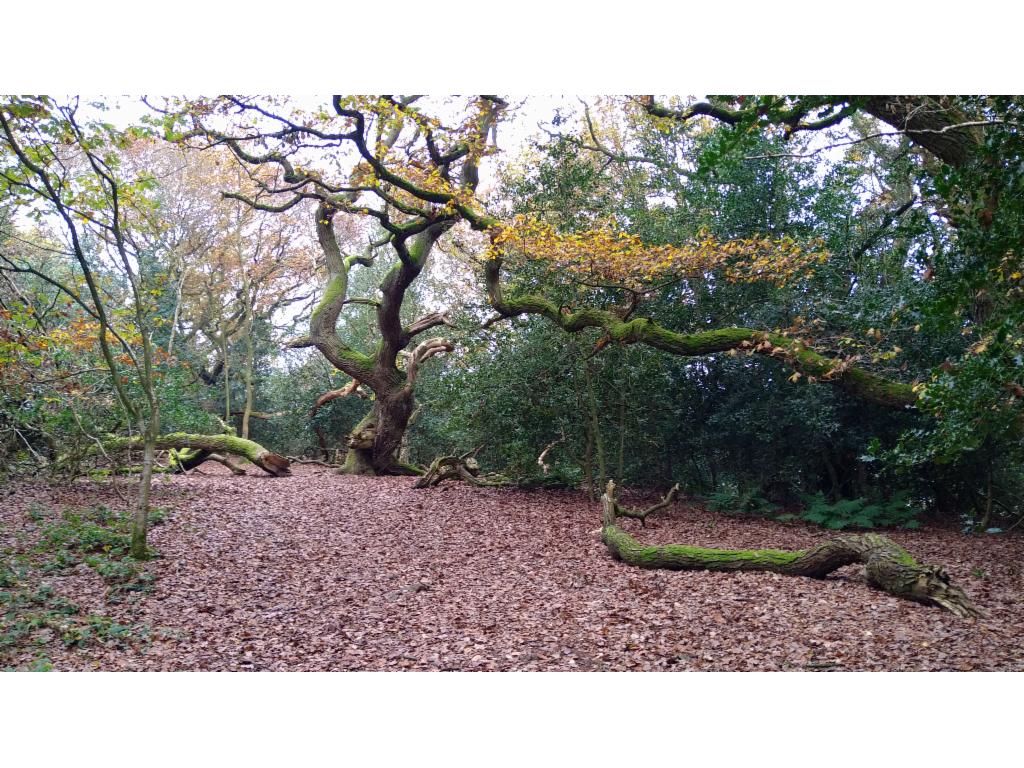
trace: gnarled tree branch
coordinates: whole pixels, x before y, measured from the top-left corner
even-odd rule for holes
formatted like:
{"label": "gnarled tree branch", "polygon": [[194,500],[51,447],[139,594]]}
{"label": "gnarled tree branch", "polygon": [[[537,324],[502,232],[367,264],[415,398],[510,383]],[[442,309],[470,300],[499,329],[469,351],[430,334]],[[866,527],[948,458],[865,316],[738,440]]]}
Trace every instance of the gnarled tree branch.
{"label": "gnarled tree branch", "polygon": [[615,499],[615,483],[610,481],[602,500],[602,540],[614,558],[635,566],[652,569],[734,571],[768,571],[785,575],[823,578],[839,568],[854,563],[863,563],[869,584],[894,596],[942,608],[959,617],[976,617],[985,615],[969,599],[961,589],[951,584],[949,576],[943,568],[918,564],[909,553],[889,538],[876,534],[840,536],[807,550],[723,550],[677,544],[646,546],[615,525],[618,506]]}
{"label": "gnarled tree branch", "polygon": [[803,375],[831,383],[861,398],[886,406],[912,406],[918,401],[912,385],[892,381],[852,366],[846,361],[826,357],[781,334],[745,328],[726,328],[687,334],[671,331],[646,318],[638,318],[626,321],[611,312],[588,308],[564,313],[554,302],[535,294],[525,294],[510,298],[505,298],[500,282],[501,258],[492,258],[485,263],[485,276],[491,306],[503,317],[531,314],[541,315],[568,332],[577,333],[589,328],[603,328],[609,341],[625,344],[640,343],[681,356],[701,356],[736,349],[775,358]]}

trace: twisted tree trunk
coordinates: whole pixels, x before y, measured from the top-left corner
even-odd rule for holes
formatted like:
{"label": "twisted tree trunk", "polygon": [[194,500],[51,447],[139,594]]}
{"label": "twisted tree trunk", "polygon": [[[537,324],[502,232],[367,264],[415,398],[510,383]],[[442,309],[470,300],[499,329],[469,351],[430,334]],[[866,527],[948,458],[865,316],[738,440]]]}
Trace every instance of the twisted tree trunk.
{"label": "twisted tree trunk", "polygon": [[616,517],[623,514],[615,498],[615,484],[610,481],[602,498],[602,540],[614,558],[631,565],[652,569],[733,571],[768,571],[785,575],[823,578],[839,568],[854,563],[863,563],[869,584],[897,597],[943,608],[960,617],[976,617],[985,615],[972,604],[964,592],[950,583],[949,576],[942,567],[918,564],[911,555],[889,538],[878,534],[847,535],[834,538],[808,550],[722,550],[677,544],[646,546],[615,525]]}

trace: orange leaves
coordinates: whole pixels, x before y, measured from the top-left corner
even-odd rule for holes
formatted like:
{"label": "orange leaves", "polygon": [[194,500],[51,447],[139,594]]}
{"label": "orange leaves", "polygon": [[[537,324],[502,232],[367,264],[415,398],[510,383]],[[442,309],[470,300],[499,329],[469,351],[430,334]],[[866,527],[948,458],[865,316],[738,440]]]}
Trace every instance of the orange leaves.
{"label": "orange leaves", "polygon": [[49,339],[55,346],[78,352],[90,350],[98,343],[99,325],[96,321],[81,319],[73,319],[63,328],[56,328],[49,333]]}
{"label": "orange leaves", "polygon": [[779,285],[810,276],[815,266],[828,257],[817,242],[809,248],[790,237],[774,238],[759,237],[722,241],[704,231],[691,243],[680,245],[649,245],[636,236],[611,226],[573,233],[559,233],[551,224],[519,215],[511,223],[492,230],[492,257],[498,254],[518,253],[530,260],[548,262],[552,270],[566,270],[577,276],[622,282],[635,281],[640,282],[672,276],[702,276],[717,270],[729,281],[752,282],[762,280]]}

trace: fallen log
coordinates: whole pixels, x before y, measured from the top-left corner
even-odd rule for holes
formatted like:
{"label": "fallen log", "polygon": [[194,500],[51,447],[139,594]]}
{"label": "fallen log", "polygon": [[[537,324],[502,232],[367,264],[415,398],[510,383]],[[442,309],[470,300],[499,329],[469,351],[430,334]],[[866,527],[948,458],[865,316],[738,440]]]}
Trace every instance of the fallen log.
{"label": "fallen log", "polygon": [[733,571],[766,571],[787,575],[821,579],[841,567],[855,563],[863,563],[869,584],[894,596],[942,608],[961,618],[985,616],[959,587],[951,584],[949,575],[942,567],[918,564],[908,552],[887,537],[874,533],[838,536],[808,550],[724,550],[677,544],[646,546],[615,525],[618,516],[614,482],[610,481],[602,498],[602,540],[613,557],[630,565],[651,569]]}
{"label": "fallen log", "polygon": [[423,488],[435,486],[447,479],[461,479],[475,484],[480,471],[478,462],[471,456],[466,457],[452,455],[436,457],[427,470],[414,484],[413,488]]}
{"label": "fallen log", "polygon": [[462,455],[449,455],[437,457],[413,485],[417,489],[435,486],[447,479],[462,480],[476,486],[487,487],[503,486],[512,484],[507,477],[493,474],[481,476],[479,464],[474,456],[483,446],[477,448]]}
{"label": "fallen log", "polygon": [[226,456],[220,454],[199,449],[186,449],[179,450],[171,449],[169,453],[169,460],[168,471],[179,473],[185,473],[198,467],[206,461],[214,461],[223,465],[236,475],[247,475],[246,470]]}
{"label": "fallen log", "polygon": [[[180,433],[171,433],[156,437],[155,446],[156,450],[175,450],[180,457],[182,451],[187,449],[187,459],[180,464],[184,470],[197,466],[206,460],[211,459],[226,463],[225,453],[244,458],[272,476],[286,476],[290,474],[288,459],[270,451],[253,441],[227,434],[211,435]],[[113,437],[102,440],[102,445],[105,451],[114,451],[143,448],[143,440],[140,436],[133,437]],[[241,468],[228,463],[229,468],[238,475]]]}

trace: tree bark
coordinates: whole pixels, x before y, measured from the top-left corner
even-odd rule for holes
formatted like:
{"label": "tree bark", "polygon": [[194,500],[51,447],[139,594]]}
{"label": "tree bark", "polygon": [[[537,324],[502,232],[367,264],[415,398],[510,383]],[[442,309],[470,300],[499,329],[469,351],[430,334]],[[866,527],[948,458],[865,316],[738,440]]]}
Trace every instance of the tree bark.
{"label": "tree bark", "polygon": [[889,538],[878,534],[847,535],[834,538],[808,550],[723,550],[677,544],[646,546],[615,525],[619,507],[615,498],[615,484],[610,481],[602,498],[602,540],[614,558],[630,565],[651,569],[732,571],[768,571],[785,575],[823,578],[839,568],[854,563],[863,563],[869,584],[894,596],[942,608],[960,617],[977,617],[985,615],[972,604],[964,592],[950,583],[949,576],[942,567],[918,564],[911,555]]}
{"label": "tree bark", "polygon": [[461,479],[474,484],[481,484],[477,478],[479,474],[479,465],[475,458],[470,455],[456,456],[450,455],[435,458],[425,473],[415,482],[413,487],[418,489],[435,486],[447,479]]}
{"label": "tree bark", "polygon": [[231,418],[231,402],[230,379],[230,365],[228,353],[228,347],[227,334],[222,325],[220,329],[221,339],[221,358],[223,362],[224,387],[225,407],[225,422],[230,422]]}
{"label": "tree bark", "polygon": [[251,310],[247,310],[249,320],[247,324],[246,341],[246,353],[245,368],[243,373],[245,397],[241,426],[241,437],[249,439],[249,428],[253,407],[254,398],[253,377],[253,371],[255,363],[255,354],[252,333],[252,317]]}
{"label": "tree bark", "polygon": [[476,486],[489,487],[495,487],[511,485],[511,481],[502,475],[490,474],[481,478],[479,465],[474,456],[481,446],[474,450],[458,456],[452,455],[437,457],[415,483],[414,488],[425,488],[435,486],[448,479],[462,480]]}
{"label": "tree bark", "polygon": [[199,449],[184,449],[180,450],[170,449],[168,469],[173,472],[186,473],[190,470],[196,468],[207,461],[214,461],[223,465],[236,475],[247,475],[246,470],[231,460],[228,456],[217,453]]}
{"label": "tree bark", "polygon": [[130,553],[137,561],[148,558],[147,544],[148,518],[155,454],[155,437],[150,429],[146,429],[143,452],[142,471],[140,476],[139,499],[133,515],[131,536]]}
{"label": "tree bark", "polygon": [[864,400],[892,407],[914,406],[919,398],[912,385],[893,381],[853,366],[847,361],[826,357],[808,348],[801,342],[778,333],[735,327],[691,333],[682,333],[669,330],[646,318],[625,320],[609,311],[588,308],[565,312],[554,301],[537,294],[523,294],[512,297],[505,296],[500,279],[502,258],[494,257],[485,262],[485,279],[490,303],[502,319],[527,314],[541,315],[569,333],[579,333],[589,328],[602,328],[610,341],[626,345],[639,343],[680,356],[702,356],[733,350],[771,357],[815,381],[828,382]]}
{"label": "tree bark", "polygon": [[412,390],[404,387],[391,391],[378,392],[371,411],[350,431],[347,444],[348,452],[344,465],[339,472],[345,474],[383,475],[390,474],[408,474],[399,461],[399,450],[415,406]]}
{"label": "tree bark", "polygon": [[[584,362],[584,375],[586,388],[588,417],[591,432],[594,438],[594,446],[596,453],[597,467],[596,478],[596,488],[604,487],[606,480],[606,463],[603,439],[597,403],[594,388],[591,359],[587,358]],[[592,495],[597,495],[595,491]]]}
{"label": "tree bark", "polygon": [[941,160],[954,167],[961,167],[966,164],[981,142],[980,128],[951,128],[969,121],[969,117],[954,105],[952,97],[930,96],[878,96],[867,97],[864,107],[868,113],[898,130],[904,131],[910,140],[928,150]]}
{"label": "tree bark", "polygon": [[[227,434],[211,435],[180,433],[172,433],[158,436],[153,441],[153,450],[170,450],[195,449],[198,453],[188,452],[189,469],[210,458],[211,454],[229,454],[241,456],[273,476],[286,476],[290,474],[289,468],[290,462],[287,458],[271,452],[255,442]],[[105,451],[126,450],[146,445],[144,439],[139,437],[115,437],[102,440],[103,447]],[[90,449],[91,454],[96,449]]]}

